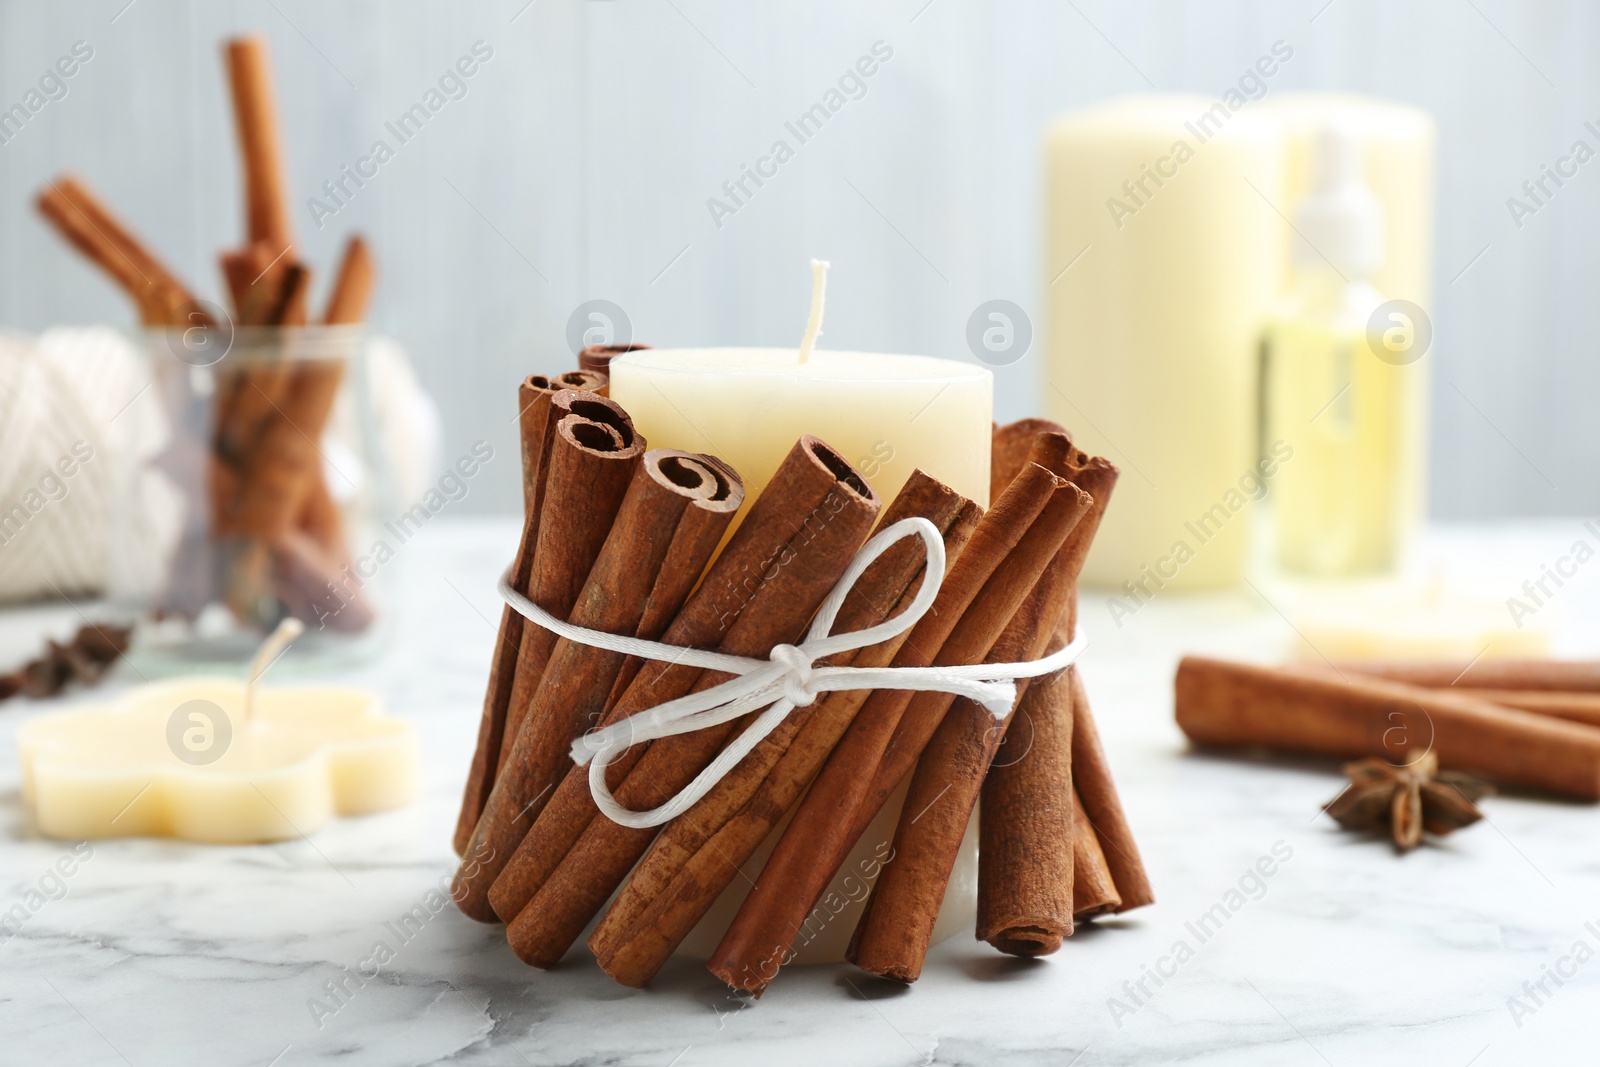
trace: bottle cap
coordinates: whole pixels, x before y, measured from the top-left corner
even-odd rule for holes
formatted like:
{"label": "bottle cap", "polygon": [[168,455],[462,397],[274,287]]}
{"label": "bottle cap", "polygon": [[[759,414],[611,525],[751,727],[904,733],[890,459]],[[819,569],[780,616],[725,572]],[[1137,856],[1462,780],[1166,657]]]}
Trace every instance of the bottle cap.
{"label": "bottle cap", "polygon": [[1362,179],[1361,143],[1347,130],[1335,125],[1325,125],[1316,133],[1311,191],[1297,205],[1295,225],[1299,232],[1295,244],[1295,261],[1302,263],[1328,262],[1349,280],[1367,277],[1384,262],[1383,207]]}

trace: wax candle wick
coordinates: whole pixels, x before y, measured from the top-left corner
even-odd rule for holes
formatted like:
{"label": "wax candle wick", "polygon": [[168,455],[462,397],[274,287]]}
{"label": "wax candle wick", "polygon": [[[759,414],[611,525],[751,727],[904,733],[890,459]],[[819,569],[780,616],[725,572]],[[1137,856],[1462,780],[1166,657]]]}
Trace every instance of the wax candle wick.
{"label": "wax candle wick", "polygon": [[245,697],[244,721],[247,725],[252,718],[259,681],[264,674],[283,654],[291,643],[304,632],[304,625],[297,619],[286,617],[266,639],[259,648],[251,664]]}
{"label": "wax candle wick", "polygon": [[800,345],[798,362],[802,363],[806,362],[820,334],[824,309],[826,274],[830,264],[826,260],[811,259],[813,284],[810,308],[806,330]]}

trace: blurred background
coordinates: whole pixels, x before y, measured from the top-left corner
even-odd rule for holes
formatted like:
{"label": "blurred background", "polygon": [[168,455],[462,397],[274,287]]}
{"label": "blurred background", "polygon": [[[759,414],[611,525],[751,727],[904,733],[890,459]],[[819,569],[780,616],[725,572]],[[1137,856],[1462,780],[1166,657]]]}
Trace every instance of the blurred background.
{"label": "blurred background", "polygon": [[[826,345],[970,359],[967,319],[983,301],[1009,299],[1035,320],[1036,343],[1020,361],[995,368],[998,419],[1041,413],[1042,129],[1056,115],[1121,93],[1180,90],[1217,98],[1278,41],[1293,48],[1270,90],[1341,89],[1420,106],[1437,120],[1438,149],[1429,513],[1443,519],[1583,514],[1600,508],[1600,423],[1590,413],[1600,376],[1593,350],[1600,280],[1600,164],[1582,168],[1519,225],[1506,201],[1593,131],[1600,10],[1576,0],[1518,3],[1501,0],[1138,3],[956,0],[748,5],[698,0],[521,0],[461,4],[119,1],[46,5],[0,1],[0,107],[12,107],[79,41],[93,51],[56,100],[0,130],[0,325],[29,332],[62,323],[132,324],[128,302],[37,218],[31,199],[48,177],[64,169],[80,174],[206,298],[222,298],[214,251],[240,230],[239,168],[219,44],[229,34],[260,29],[272,42],[295,223],[305,259],[331,266],[348,231],[364,231],[382,263],[371,321],[403,345],[443,414],[445,456],[461,455],[480,437],[510,454],[515,445],[513,381],[570,367],[569,323],[592,325],[585,302],[608,300],[625,313],[632,338],[658,345],[795,344],[805,324],[811,256],[832,260]],[[873,46],[891,53],[861,91],[730,213],[707,206],[778,138]],[[386,131],[464,56],[478,55],[477,71],[403,143]],[[516,513],[519,492],[514,464],[488,464],[460,511]],[[340,203],[323,191],[383,138],[396,148],[374,176]]]}

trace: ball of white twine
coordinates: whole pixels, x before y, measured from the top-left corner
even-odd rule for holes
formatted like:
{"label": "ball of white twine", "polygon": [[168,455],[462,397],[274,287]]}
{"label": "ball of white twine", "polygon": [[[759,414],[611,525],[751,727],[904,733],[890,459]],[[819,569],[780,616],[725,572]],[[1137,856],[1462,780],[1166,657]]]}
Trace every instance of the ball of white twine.
{"label": "ball of white twine", "polygon": [[[932,605],[945,575],[944,543],[936,527],[925,518],[904,519],[879,532],[863,546],[821,606],[806,637],[799,645],[779,644],[763,659],[682,647],[589,629],[557,619],[511,587],[508,572],[497,585],[502,598],[525,618],[567,640],[620,653],[723,672],[736,676],[717,686],[658,705],[575,740],[571,755],[577,765],[588,764],[591,793],[599,810],[617,824],[645,829],[668,822],[693,806],[796,707],[808,706],[820,693],[851,689],[940,690],[976,701],[1002,721],[1010,714],[1016,695],[1014,680],[1052,673],[1073,664],[1088,644],[1082,634],[1060,651],[1035,661],[917,668],[817,666],[815,661],[884,641],[912,627]],[[764,707],[764,711],[686,787],[663,805],[645,812],[630,811],[615,800],[605,782],[607,765],[631,746],[728,722]],[[894,543],[913,536],[922,538],[927,553],[925,577],[912,604],[894,618],[862,630],[834,635],[830,632],[846,596],[868,566]]]}

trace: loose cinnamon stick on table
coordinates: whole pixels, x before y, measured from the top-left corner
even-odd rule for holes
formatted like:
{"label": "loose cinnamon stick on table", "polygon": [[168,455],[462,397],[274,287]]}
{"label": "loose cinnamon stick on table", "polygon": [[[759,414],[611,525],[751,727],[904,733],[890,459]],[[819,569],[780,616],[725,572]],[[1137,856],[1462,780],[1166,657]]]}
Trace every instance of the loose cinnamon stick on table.
{"label": "loose cinnamon stick on table", "polygon": [[[812,909],[861,832],[859,815],[882,806],[874,777],[901,722],[916,717],[940,718],[954,698],[949,694],[878,689],[867,700],[817,776],[709,963],[712,973],[734,988],[760,996],[788,955],[806,914]],[[1082,494],[1063,477],[1031,464],[1002,494],[977,527],[970,542],[947,575],[934,608],[919,622],[892,662],[894,666],[962,665],[982,659],[1064,538],[1067,529],[1053,529],[1050,520],[1076,521],[1075,512],[1049,507],[1060,494],[1075,500]]]}
{"label": "loose cinnamon stick on table", "polygon": [[1401,662],[1361,661],[1338,663],[1333,666],[1340,674],[1358,674],[1432,688],[1529,690],[1600,693],[1600,660],[1518,659],[1480,659],[1470,662],[1432,661]]}
{"label": "loose cinnamon stick on table", "polygon": [[[795,801],[869,695],[869,690],[842,690],[825,694],[809,707],[796,709],[695,806],[663,829],[610,906],[588,943],[602,968],[623,985],[642,986],[654,976]],[[909,539],[894,546],[865,571],[843,604],[834,632],[860,631],[896,616],[908,606],[925,579],[925,551],[919,540]],[[913,515],[929,519],[943,534],[947,566],[961,555],[983,509],[917,469],[880,519],[880,530]],[[827,662],[860,667],[888,665],[910,634],[906,633]]]}
{"label": "loose cinnamon stick on table", "polygon": [[[525,619],[508,605],[503,608],[493,651],[476,749],[464,789],[464,797],[453,842],[458,855],[463,854],[492,788],[498,766],[517,655]],[[551,448],[556,423],[574,412],[573,403],[582,397],[595,397],[594,393],[567,389],[540,374],[526,378],[519,389],[521,446],[523,453],[532,457],[534,496],[525,505],[524,527],[511,570],[511,585],[526,595],[541,521]]]}
{"label": "loose cinnamon stick on table", "polygon": [[[766,655],[775,644],[794,641],[856,553],[879,512],[879,501],[862,476],[830,447],[808,434],[795,446],[662,640],[670,644],[715,645],[722,651],[749,656]],[[657,830],[626,828],[598,815],[588,789],[587,768],[573,768],[490,893],[497,913],[511,918],[507,938],[523,960],[543,967],[557,962],[643,854]],[[608,779],[619,802],[635,811],[659,805],[689,783],[714,757],[742,720],[633,747],[612,763]],[[607,715],[610,723],[690,691],[701,691],[726,680],[719,672],[648,665]]]}
{"label": "loose cinnamon stick on table", "polygon": [[1600,799],[1600,729],[1491,704],[1465,691],[1432,689],[1350,674],[1347,681],[1328,675],[1187,657],[1179,665],[1175,683],[1177,723],[1195,744],[1234,747],[1261,747],[1341,758],[1377,756],[1403,764],[1431,749],[1445,769],[1474,772],[1502,784],[1593,800]]}
{"label": "loose cinnamon stick on table", "polygon": [[135,302],[143,324],[149,326],[214,326],[214,321],[199,305],[187,288],[114,216],[83,182],[71,175],[64,174],[48,182],[35,199],[37,209],[67,241],[108,274]]}
{"label": "loose cinnamon stick on table", "polygon": [[[913,982],[920,974],[951,871],[987,773],[1009,725],[975,702],[958,698],[922,745],[894,838],[895,862],[885,867],[852,938],[848,958],[870,973]],[[1077,579],[1104,504],[1084,491],[1076,501],[1077,515],[1055,555],[985,657],[988,662],[1017,662],[1035,659],[1067,643]],[[1039,434],[1032,454],[1067,475],[1081,491],[1092,487],[1108,496],[1117,471],[1104,461],[1092,461],[1061,434]],[[1051,797],[1026,797],[1025,806],[1051,802]],[[881,769],[886,783],[893,770],[887,759]],[[1026,695],[1028,680],[1018,680],[1019,695]],[[1070,891],[1070,876],[1060,884],[1062,894]]]}
{"label": "loose cinnamon stick on table", "polygon": [[[677,450],[659,449],[648,452],[635,472],[607,538],[568,617],[575,625],[656,640],[665,622],[641,628],[647,607],[662,606],[657,618],[677,612],[744,498],[742,483],[718,460]],[[463,855],[468,858],[454,880],[452,895],[463,913],[486,922],[498,921],[488,901],[488,889],[539,813],[545,800],[571,766],[570,743],[599,720],[624,656],[564,639],[558,641],[534,698],[518,730],[502,744],[509,752]]]}
{"label": "loose cinnamon stick on table", "polygon": [[629,352],[649,349],[652,346],[645,344],[624,344],[622,345],[596,345],[588,346],[579,353],[579,365],[581,370],[609,374],[610,363],[617,357]]}
{"label": "loose cinnamon stick on table", "polygon": [[1469,695],[1498,705],[1592,726],[1600,727],[1600,694],[1549,690],[1517,690],[1473,689]]}

